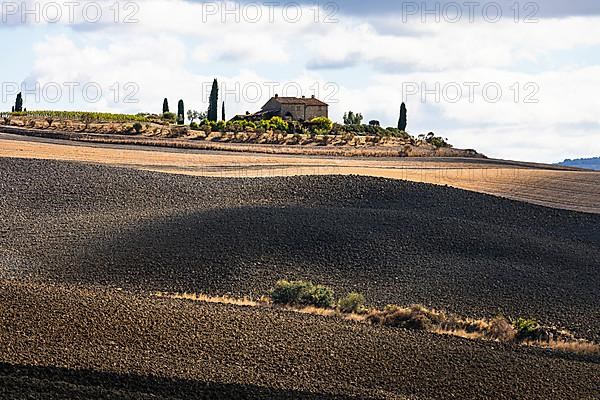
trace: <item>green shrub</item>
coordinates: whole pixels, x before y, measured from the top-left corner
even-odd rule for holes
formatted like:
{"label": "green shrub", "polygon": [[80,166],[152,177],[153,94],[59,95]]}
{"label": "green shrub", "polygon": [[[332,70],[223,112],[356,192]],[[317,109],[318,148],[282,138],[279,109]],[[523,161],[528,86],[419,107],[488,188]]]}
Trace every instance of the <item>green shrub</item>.
{"label": "green shrub", "polygon": [[171,122],[175,122],[176,120],[176,114],[174,113],[169,112],[165,112],[164,114],[163,112],[162,118],[167,121]]}
{"label": "green shrub", "polygon": [[288,123],[281,118],[281,117],[276,116],[271,118],[270,123],[272,127],[274,130],[283,131],[287,131],[289,127]]}
{"label": "green shrub", "polygon": [[282,280],[277,282],[275,288],[269,293],[274,304],[280,304],[300,306],[313,306],[323,308],[328,308],[332,306],[334,302],[334,292],[329,288],[319,285],[314,285],[310,282],[300,281],[292,281]]}
{"label": "green shrub", "polygon": [[435,328],[455,329],[459,326],[455,316],[429,309],[421,305],[413,305],[407,308],[403,308],[395,305],[387,305],[383,311],[374,311],[367,317],[367,321],[375,324],[392,327],[396,327],[423,330],[431,330]]}
{"label": "green shrub", "polygon": [[362,313],[366,311],[365,305],[365,299],[364,295],[356,292],[352,292],[345,297],[339,300],[338,303],[339,310],[344,313]]}
{"label": "green shrub", "polygon": [[518,318],[513,324],[516,331],[516,340],[525,340],[530,339],[534,340],[538,338],[538,333],[541,328],[538,322],[532,319]]}
{"label": "green shrub", "polygon": [[334,294],[333,290],[327,287],[320,285],[316,285],[302,300],[305,304],[323,308],[329,308],[333,306],[334,302]]}
{"label": "green shrub", "polygon": [[325,117],[318,117],[311,120],[311,124],[314,131],[318,131],[325,132],[324,134],[326,134],[332,131],[333,127],[333,122],[329,119]]}
{"label": "green shrub", "polygon": [[257,124],[257,132],[263,133],[268,131],[273,130],[273,127],[270,121],[271,120],[259,120]]}
{"label": "green shrub", "polygon": [[136,134],[140,134],[142,129],[142,127],[141,123],[137,122],[133,124],[133,129],[135,130]]}
{"label": "green shrub", "polygon": [[219,132],[225,132],[226,130],[226,122],[221,120],[217,122],[211,121],[214,125],[214,130],[215,130]]}
{"label": "green shrub", "polygon": [[190,129],[194,130],[198,130],[199,128],[199,127],[198,123],[194,122],[191,122],[190,125]]}

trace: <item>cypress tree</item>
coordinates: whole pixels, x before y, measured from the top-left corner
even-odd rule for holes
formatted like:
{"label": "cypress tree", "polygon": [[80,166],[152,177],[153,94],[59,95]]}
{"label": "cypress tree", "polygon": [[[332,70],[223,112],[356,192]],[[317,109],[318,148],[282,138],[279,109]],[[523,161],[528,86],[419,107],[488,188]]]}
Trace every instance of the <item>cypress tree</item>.
{"label": "cypress tree", "polygon": [[404,101],[401,105],[400,111],[400,115],[398,125],[398,129],[405,132],[406,131],[407,123],[407,110]]}
{"label": "cypress tree", "polygon": [[184,104],[183,100],[179,100],[178,105],[177,124],[179,125],[183,125],[185,121],[185,115]]}
{"label": "cypress tree", "polygon": [[211,91],[209,102],[208,116],[208,120],[216,122],[218,118],[218,83],[216,78],[214,80]]}
{"label": "cypress tree", "polygon": [[222,103],[222,120],[225,121],[226,121],[225,104],[224,100]]}
{"label": "cypress tree", "polygon": [[17,112],[22,112],[23,110],[23,103],[22,94],[20,93],[19,92],[16,99],[14,111]]}
{"label": "cypress tree", "polygon": [[168,113],[169,111],[168,99],[166,97],[163,102],[163,114]]}

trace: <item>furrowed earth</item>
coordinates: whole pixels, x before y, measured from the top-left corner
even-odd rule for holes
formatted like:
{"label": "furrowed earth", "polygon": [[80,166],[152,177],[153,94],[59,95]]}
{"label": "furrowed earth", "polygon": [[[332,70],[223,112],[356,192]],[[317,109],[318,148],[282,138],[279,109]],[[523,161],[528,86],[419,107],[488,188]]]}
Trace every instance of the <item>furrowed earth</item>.
{"label": "furrowed earth", "polygon": [[332,287],[340,295],[354,290],[365,294],[369,305],[419,303],[473,317],[492,316],[527,317],[574,332],[579,337],[600,341],[600,215],[548,208],[443,186],[359,176],[305,176],[249,179],[184,176],[72,162],[0,158],[0,277],[2,284],[0,304],[0,396],[63,398],[330,398],[566,398],[593,398],[599,394],[600,372],[598,359],[498,343],[471,341],[420,332],[382,328],[268,309],[254,309],[150,297],[156,291],[185,292],[257,297],[266,294],[278,279],[304,279]]}

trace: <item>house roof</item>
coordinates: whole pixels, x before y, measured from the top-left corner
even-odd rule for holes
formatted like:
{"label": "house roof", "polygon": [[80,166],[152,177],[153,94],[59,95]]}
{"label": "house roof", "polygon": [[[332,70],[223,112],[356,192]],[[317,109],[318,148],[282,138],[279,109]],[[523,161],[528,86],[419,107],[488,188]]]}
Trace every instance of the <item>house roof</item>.
{"label": "house roof", "polygon": [[328,106],[328,104],[321,101],[313,97],[307,98],[285,97],[274,96],[271,100],[275,100],[281,104],[300,104],[310,106]]}

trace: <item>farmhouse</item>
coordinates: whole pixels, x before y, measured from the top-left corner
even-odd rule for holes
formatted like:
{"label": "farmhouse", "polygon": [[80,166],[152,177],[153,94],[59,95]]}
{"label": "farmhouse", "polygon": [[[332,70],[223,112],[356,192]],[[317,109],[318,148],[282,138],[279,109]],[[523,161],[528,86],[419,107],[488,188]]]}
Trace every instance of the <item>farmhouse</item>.
{"label": "farmhouse", "polygon": [[316,99],[314,95],[309,98],[302,96],[302,98],[290,97],[280,97],[277,94],[272,98],[262,107],[261,111],[245,117],[252,119],[268,119],[277,116],[287,120],[308,121],[318,117],[328,117],[328,104]]}

